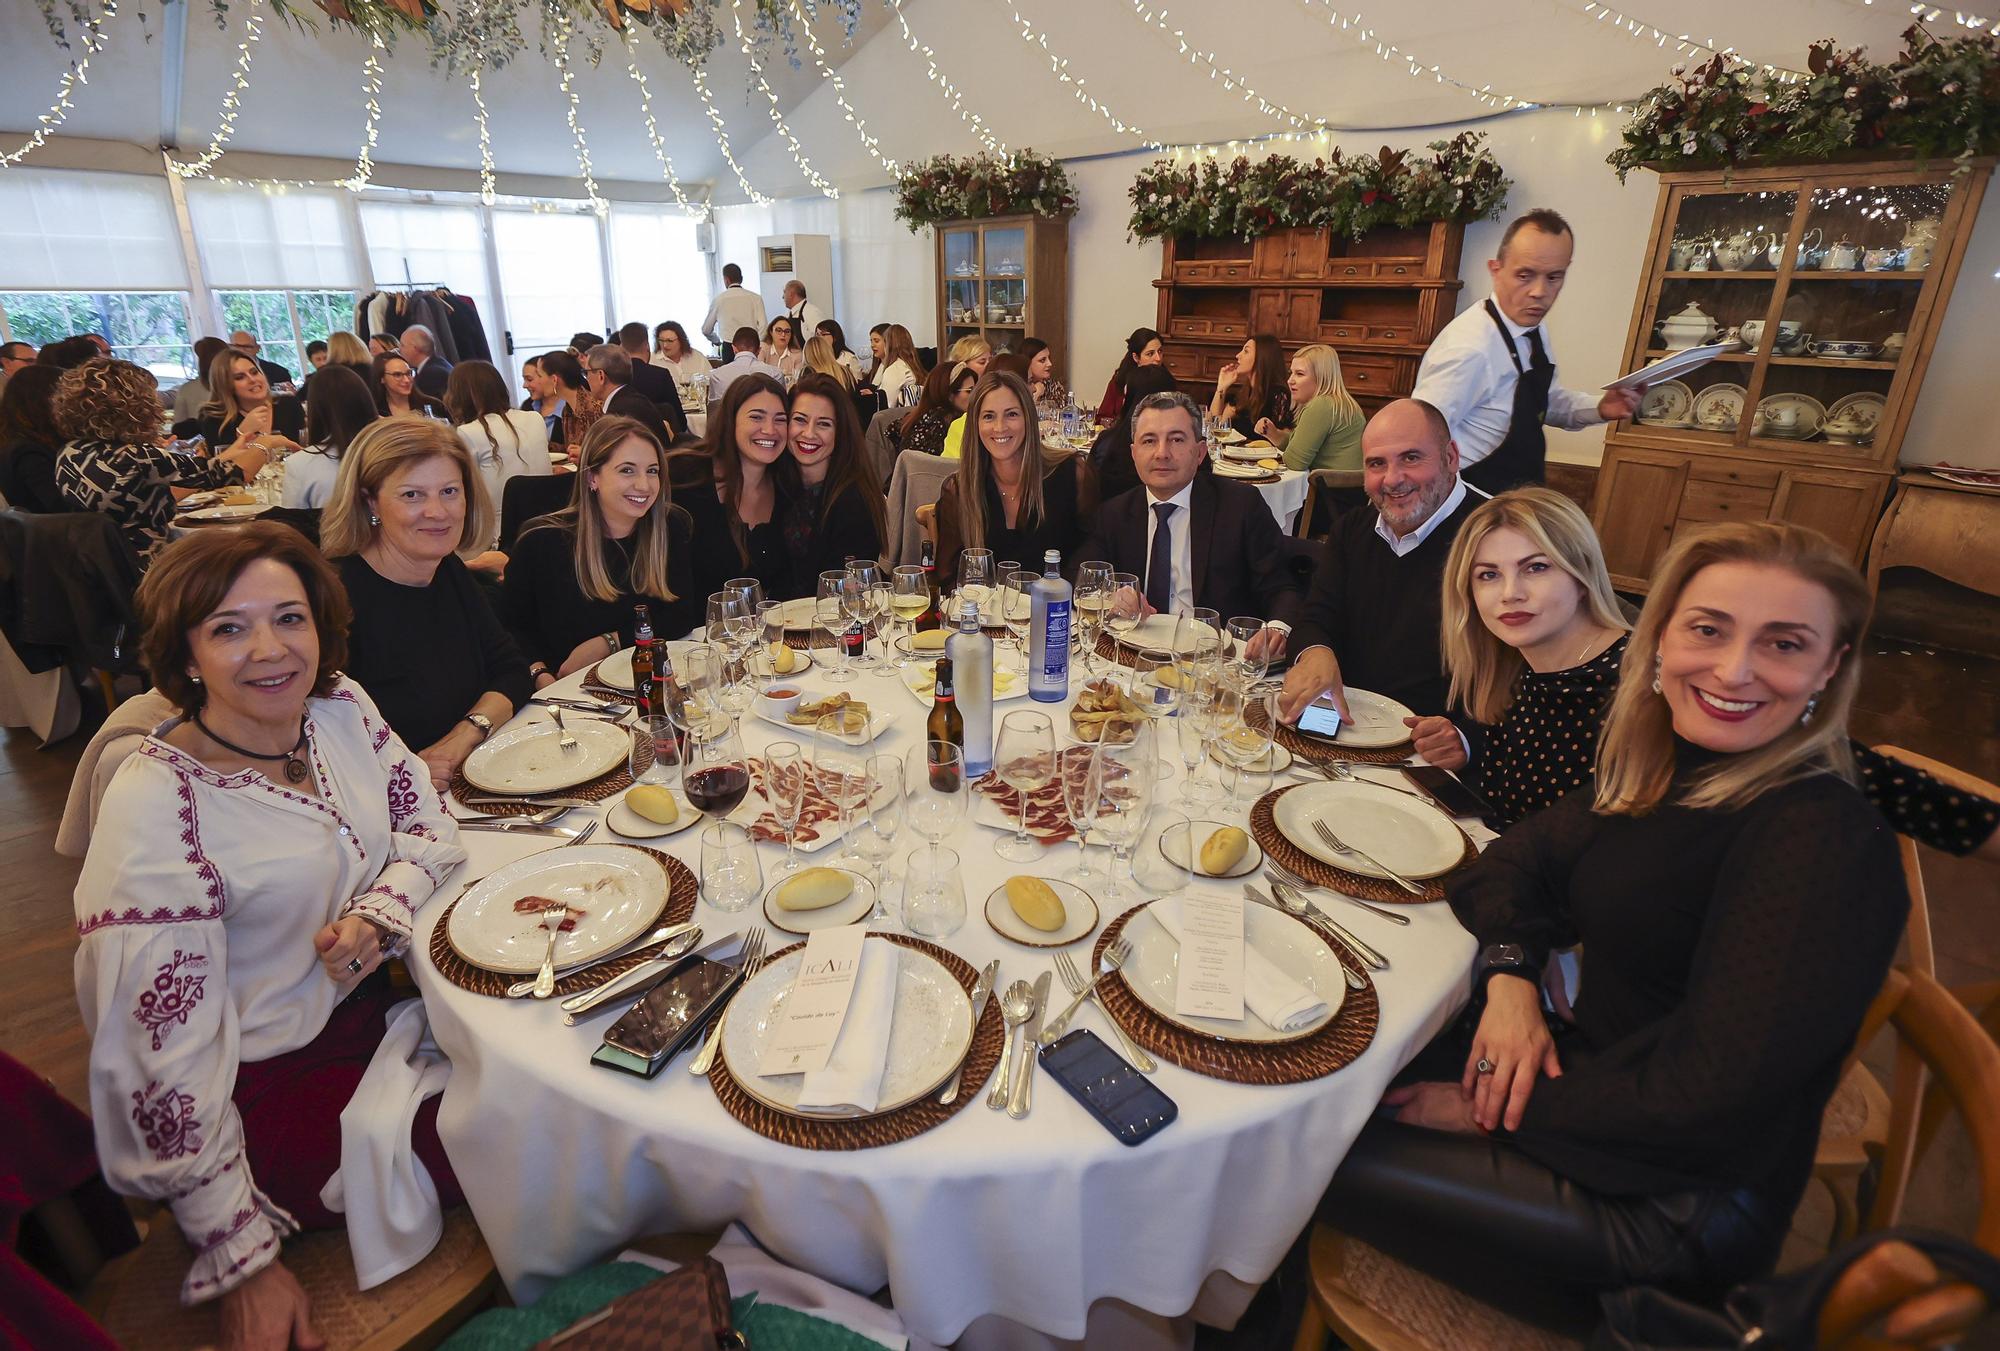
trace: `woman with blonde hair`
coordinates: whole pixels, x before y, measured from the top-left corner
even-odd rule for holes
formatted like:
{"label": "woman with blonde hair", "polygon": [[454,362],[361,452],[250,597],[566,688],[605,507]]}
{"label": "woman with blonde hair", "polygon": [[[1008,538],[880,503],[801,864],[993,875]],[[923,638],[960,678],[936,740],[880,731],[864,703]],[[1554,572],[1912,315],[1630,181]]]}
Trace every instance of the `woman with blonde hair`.
{"label": "woman with blonde hair", "polygon": [[1315,343],[1299,350],[1292,358],[1285,381],[1294,413],[1289,431],[1267,416],[1258,418],[1253,430],[1282,448],[1285,468],[1304,471],[1320,469],[1356,471],[1362,469],[1360,443],[1366,417],[1342,381],[1338,353],[1330,346]]}
{"label": "woman with blonde hair", "polygon": [[304,433],[304,406],[295,396],[273,396],[269,381],[257,359],[232,349],[220,354],[210,365],[208,379],[210,395],[198,414],[198,432],[213,450],[225,450],[244,443],[254,443],[269,449],[296,450]]}
{"label": "woman with blonde hair", "polygon": [[1039,570],[1046,549],[1060,551],[1066,571],[1074,571],[1075,555],[1095,506],[1094,481],[1081,456],[1043,448],[1032,396],[1020,375],[991,371],[974,387],[964,420],[968,429],[958,472],[944,483],[935,509],[939,581],[955,585],[961,551],[967,548],[985,548]]}
{"label": "woman with blonde hair", "polygon": [[634,604],[647,604],[652,630],[662,638],[679,637],[704,620],[703,598],[694,594],[690,518],[670,502],[665,450],[653,433],[635,419],[608,414],[593,424],[578,449],[572,505],[527,523],[516,542],[504,579],[508,623],[532,663],[537,687],[602,660],[635,640]]}
{"label": "woman with blonde hair", "polygon": [[982,377],[995,352],[988,340],[976,334],[970,334],[956,340],[949,350],[946,361],[939,364],[963,362],[973,370],[975,374]]}
{"label": "woman with blonde hair", "polygon": [[336,565],[353,607],[346,671],[371,694],[389,726],[416,751],[440,789],[493,728],[507,721],[533,692],[527,664],[460,555],[490,537],[494,512],[470,453],[449,425],[407,415],[370,422],[348,445],[321,521],[321,549]]}
{"label": "woman with blonde hair", "polygon": [[[1846,731],[1870,606],[1867,585],[1829,540],[1803,527],[1763,522],[1720,526],[1684,538],[1665,557],[1630,642],[1599,750],[1595,792],[1572,794],[1508,832],[1447,886],[1453,912],[1480,946],[1474,976],[1485,1004],[1470,1039],[1451,1032],[1420,1054],[1413,1079],[1384,1097],[1398,1116],[1370,1122],[1342,1163],[1322,1207],[1351,1236],[1516,1309],[1644,1284],[1707,1300],[1772,1269],[1810,1171],[1823,1111],[1898,945],[1909,906],[1893,837],[1853,783]],[[1569,1033],[1555,1043],[1543,1018],[1537,978],[1552,947],[1583,942],[1589,966]],[[1595,1323],[1595,1301],[1573,1312]]]}
{"label": "woman with blonde hair", "polygon": [[821,333],[811,338],[805,345],[805,367],[807,371],[823,375],[840,385],[843,390],[851,395],[855,387],[853,374],[838,358],[833,340],[828,335]]}

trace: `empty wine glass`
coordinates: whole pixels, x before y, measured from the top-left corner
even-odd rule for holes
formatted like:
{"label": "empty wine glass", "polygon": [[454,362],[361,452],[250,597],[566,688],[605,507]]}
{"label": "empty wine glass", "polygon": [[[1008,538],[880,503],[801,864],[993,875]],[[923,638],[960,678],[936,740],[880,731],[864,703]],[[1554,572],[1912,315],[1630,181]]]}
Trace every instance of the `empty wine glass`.
{"label": "empty wine glass", "polygon": [[968,807],[969,787],[963,765],[963,749],[952,742],[930,740],[909,750],[906,757],[906,816],[912,828],[929,842],[934,855],[944,839],[949,838],[965,818]]}
{"label": "empty wine glass", "polygon": [[957,572],[958,584],[953,608],[954,614],[960,611],[964,600],[972,600],[980,611],[983,621],[991,612],[990,608],[996,576],[992,551],[984,548],[968,548],[961,552]]}
{"label": "empty wine glass", "polygon": [[779,672],[772,654],[779,648],[787,646],[785,620],[786,602],[765,600],[756,607],[762,638],[759,648],[759,675],[766,678],[775,677]]}
{"label": "empty wine glass", "polygon": [[747,656],[750,642],[754,641],[756,617],[743,592],[726,589],[708,595],[706,608],[708,640],[711,646],[726,654],[723,689],[720,696],[723,706],[739,712],[747,705],[748,693],[745,681],[738,674],[747,675]]}
{"label": "empty wine glass", "polygon": [[786,857],[779,867],[782,872],[796,871],[800,866],[796,851],[796,833],[807,795],[807,773],[802,749],[797,742],[777,741],[766,746],[764,753],[764,793],[774,819],[785,833]]}
{"label": "empty wine glass", "polygon": [[843,684],[851,681],[845,638],[848,624],[844,591],[846,580],[845,569],[833,569],[819,573],[814,604],[815,630],[825,638],[830,651],[826,663],[825,678],[832,683]]}
{"label": "empty wine glass", "polygon": [[1155,721],[1172,716],[1180,704],[1182,689],[1182,668],[1171,653],[1158,648],[1142,648],[1132,655],[1128,678],[1130,696]]}
{"label": "empty wine glass", "polygon": [[1113,572],[1110,581],[1111,594],[1109,603],[1104,612],[1104,624],[1118,643],[1130,646],[1133,633],[1141,621],[1144,603],[1138,575],[1127,572]]}
{"label": "empty wine glass", "polygon": [[837,712],[820,718],[816,726],[817,739],[812,749],[812,766],[819,789],[839,810],[843,848],[838,860],[850,863],[863,863],[853,837],[853,810],[860,802],[866,787],[867,752],[858,734],[847,732],[842,715]]}
{"label": "empty wine glass", "polygon": [[1215,701],[1217,730],[1215,744],[1219,754],[1234,771],[1227,806],[1231,812],[1243,810],[1242,788],[1245,771],[1253,768],[1270,753],[1276,720],[1278,693],[1274,690],[1259,694],[1224,683],[1217,688]]}
{"label": "empty wine glass", "polygon": [[1079,862],[1071,875],[1080,885],[1091,878],[1087,836],[1097,820],[1098,785],[1094,776],[1095,762],[1093,744],[1080,744],[1060,749],[1057,758],[1065,805],[1079,842]]}
{"label": "empty wine glass", "polygon": [[995,853],[1009,861],[1022,862],[1039,859],[1043,847],[1027,834],[1026,819],[1029,796],[1049,783],[1055,772],[1053,726],[1047,714],[1034,711],[1016,711],[1004,716],[996,743],[994,762],[996,776],[1018,795],[1017,832],[996,846]]}
{"label": "empty wine glass", "polygon": [[1198,662],[1209,662],[1221,659],[1223,648],[1223,629],[1218,612],[1211,608],[1193,607],[1176,617],[1172,651],[1175,656]]}
{"label": "empty wine glass", "polygon": [[680,698],[666,700],[666,712],[687,732],[716,721],[729,723],[732,719],[724,701],[724,685],[725,659],[719,650],[706,644],[697,643],[681,654],[678,681]]}
{"label": "empty wine glass", "polygon": [[1190,685],[1183,689],[1179,714],[1172,722],[1181,764],[1185,772],[1178,799],[1196,807],[1210,806],[1221,796],[1221,789],[1206,773],[1210,746],[1214,731],[1214,690],[1212,682],[1195,675]]}
{"label": "empty wine glass", "polygon": [[866,757],[863,770],[866,781],[861,803],[863,810],[855,826],[855,848],[870,866],[870,876],[875,888],[875,903],[867,920],[872,924],[886,920],[884,865],[893,854],[897,836],[905,817],[904,768],[901,756],[885,753]]}
{"label": "empty wine glass", "polygon": [[1113,851],[1105,894],[1106,904],[1115,910],[1124,893],[1119,880],[1120,863],[1130,877],[1130,851],[1143,832],[1158,775],[1156,735],[1151,724],[1135,726],[1133,739],[1127,743],[1099,744],[1094,751],[1094,774],[1099,786],[1096,804],[1096,829]]}
{"label": "empty wine glass", "polygon": [[1246,686],[1253,685],[1264,678],[1270,667],[1269,642],[1263,638],[1267,625],[1265,621],[1253,616],[1236,616],[1227,621],[1227,631],[1230,639],[1228,660],[1232,673]]}
{"label": "empty wine glass", "polygon": [[962,926],[966,917],[966,907],[959,855],[953,850],[937,848],[935,843],[930,851],[914,851],[909,855],[905,873],[903,906],[905,923],[912,933],[934,939],[948,937]]}
{"label": "empty wine glass", "polygon": [[1073,595],[1073,611],[1076,617],[1076,634],[1082,655],[1082,665],[1086,676],[1095,674],[1097,659],[1096,647],[1111,594],[1114,570],[1109,563],[1098,561],[1083,561],[1078,566]]}
{"label": "empty wine glass", "polygon": [[876,588],[883,582],[879,567],[874,561],[856,559],[845,566],[841,592],[843,606],[851,627],[858,626],[862,633],[861,650],[852,665],[857,669],[872,670],[880,664],[867,642],[867,635],[878,617]]}
{"label": "empty wine glass", "polygon": [[1012,644],[1020,655],[1023,669],[1027,669],[1028,659],[1027,643],[1032,617],[1032,594],[1034,585],[1041,580],[1041,574],[1023,569],[1016,569],[1005,574],[1005,588],[1000,597],[1004,620]]}

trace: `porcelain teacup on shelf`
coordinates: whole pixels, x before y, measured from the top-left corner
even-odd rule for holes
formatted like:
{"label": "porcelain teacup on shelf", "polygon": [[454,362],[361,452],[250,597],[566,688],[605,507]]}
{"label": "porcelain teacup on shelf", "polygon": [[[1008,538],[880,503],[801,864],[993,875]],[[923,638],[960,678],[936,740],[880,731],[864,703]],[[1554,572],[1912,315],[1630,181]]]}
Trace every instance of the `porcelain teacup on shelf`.
{"label": "porcelain teacup on shelf", "polygon": [[1724,271],[1743,271],[1769,247],[1770,236],[1762,231],[1751,232],[1745,231],[1731,236],[1714,247],[1714,254],[1717,262]]}
{"label": "porcelain teacup on shelf", "polygon": [[1862,260],[1862,248],[1844,237],[1828,247],[1823,265],[1826,270],[1856,270],[1860,268]]}
{"label": "porcelain teacup on shelf", "polygon": [[1903,260],[1903,252],[1900,248],[1887,247],[1867,250],[1863,256],[1863,268],[1868,271],[1878,271],[1899,270]]}
{"label": "porcelain teacup on shelf", "polygon": [[1766,409],[1759,409],[1753,421],[1753,433],[1789,437],[1797,431],[1799,422],[1799,409],[1790,403]]}
{"label": "porcelain teacup on shelf", "polygon": [[[1796,342],[1802,331],[1802,322],[1797,320],[1779,320],[1774,350],[1781,351]],[[1753,351],[1758,348],[1765,329],[1765,323],[1761,320],[1750,320],[1742,324],[1739,331],[1742,341]]]}
{"label": "porcelain teacup on shelf", "polygon": [[1711,241],[1704,238],[1675,240],[1670,247],[1669,256],[1670,271],[1707,271],[1711,265],[1710,255]]}
{"label": "porcelain teacup on shelf", "polygon": [[1879,355],[1884,358],[1893,360],[1900,356],[1907,342],[1907,332],[1899,330],[1890,334],[1880,345]]}

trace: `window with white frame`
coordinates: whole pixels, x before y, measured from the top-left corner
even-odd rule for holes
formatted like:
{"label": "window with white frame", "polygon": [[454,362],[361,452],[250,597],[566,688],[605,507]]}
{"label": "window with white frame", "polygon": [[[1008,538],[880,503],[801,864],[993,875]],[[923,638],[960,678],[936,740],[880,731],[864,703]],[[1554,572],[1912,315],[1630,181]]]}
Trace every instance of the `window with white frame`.
{"label": "window with white frame", "polygon": [[574,333],[587,330],[602,336],[607,318],[602,253],[596,218],[585,213],[500,209],[493,211],[496,251],[514,352],[508,361],[513,372],[526,357],[566,347]]}
{"label": "window with white frame", "polygon": [[636,321],[645,323],[649,336],[661,321],[677,320],[698,344],[699,325],[709,306],[708,260],[696,245],[696,222],[682,211],[657,206],[620,204],[612,206],[609,219],[616,319],[621,323]]}
{"label": "window with white frame", "polygon": [[297,377],[309,370],[304,346],[335,331],[354,328],[355,291],[364,275],[352,229],[351,205],[344,191],[274,190],[210,183],[189,183],[185,194],[205,277],[215,294],[223,333],[248,332],[258,340],[261,358],[284,367]]}
{"label": "window with white frame", "polygon": [[146,367],[167,387],[195,376],[186,292],[0,292],[0,338],[39,346],[78,334],[99,334],[107,338],[116,357]]}
{"label": "window with white frame", "polygon": [[497,351],[500,345],[489,279],[481,208],[469,205],[363,199],[358,206],[370,269],[378,286],[390,289],[442,286],[471,301],[478,312],[490,346]]}

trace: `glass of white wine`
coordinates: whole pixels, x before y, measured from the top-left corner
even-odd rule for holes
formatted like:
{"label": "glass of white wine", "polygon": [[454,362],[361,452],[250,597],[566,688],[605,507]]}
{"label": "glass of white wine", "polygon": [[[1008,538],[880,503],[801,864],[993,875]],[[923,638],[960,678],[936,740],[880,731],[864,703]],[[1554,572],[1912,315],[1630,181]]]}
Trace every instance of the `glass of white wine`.
{"label": "glass of white wine", "polygon": [[1078,565],[1073,602],[1077,619],[1076,634],[1080,647],[1082,665],[1086,676],[1095,675],[1097,658],[1096,649],[1105,614],[1113,589],[1111,581],[1115,571],[1108,562],[1084,561]]}
{"label": "glass of white wine", "polygon": [[1245,809],[1242,792],[1245,773],[1263,763],[1268,765],[1276,719],[1278,692],[1273,690],[1258,694],[1223,681],[1216,690],[1216,746],[1219,754],[1234,771],[1227,806],[1231,813]]}
{"label": "glass of white wine", "polygon": [[983,624],[989,614],[993,589],[996,582],[995,561],[991,549],[969,548],[962,551],[959,559],[957,577],[958,581],[954,612],[960,611],[965,600],[971,600],[979,610]]}
{"label": "glass of white wine", "polygon": [[[894,569],[890,585],[890,609],[895,628],[903,635],[914,634],[917,621],[929,607],[929,593],[924,569],[918,565],[902,565]],[[899,669],[907,666],[911,659],[892,642],[892,664]]]}
{"label": "glass of white wine", "polygon": [[1103,623],[1117,642],[1129,647],[1134,633],[1142,619],[1143,599],[1138,575],[1127,572],[1114,572],[1110,579],[1110,597],[1103,614]]}

